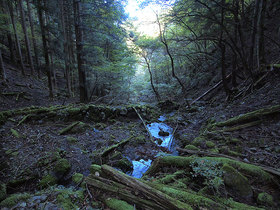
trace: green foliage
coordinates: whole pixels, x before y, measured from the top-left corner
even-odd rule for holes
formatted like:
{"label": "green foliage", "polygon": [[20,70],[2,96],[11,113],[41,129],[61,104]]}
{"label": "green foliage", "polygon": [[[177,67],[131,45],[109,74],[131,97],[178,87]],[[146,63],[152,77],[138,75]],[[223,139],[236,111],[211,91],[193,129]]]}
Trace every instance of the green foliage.
{"label": "green foliage", "polygon": [[23,201],[24,201],[30,198],[30,194],[26,193],[22,193],[24,194],[13,194],[11,195],[0,203],[0,207],[5,207],[10,208],[17,204],[18,202]]}
{"label": "green foliage", "polygon": [[223,186],[223,180],[222,178],[223,174],[223,170],[221,170],[221,163],[217,161],[213,160],[204,159],[202,158],[198,158],[200,159],[196,159],[190,163],[190,165],[193,171],[191,173],[193,177],[203,177],[205,180],[204,184],[205,184],[212,187],[217,191],[222,184]]}

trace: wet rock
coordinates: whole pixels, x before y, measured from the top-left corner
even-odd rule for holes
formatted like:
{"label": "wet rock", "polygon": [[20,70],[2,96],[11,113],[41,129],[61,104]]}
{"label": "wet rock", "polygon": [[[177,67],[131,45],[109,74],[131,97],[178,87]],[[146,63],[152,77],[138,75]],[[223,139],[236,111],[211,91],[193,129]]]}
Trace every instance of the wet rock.
{"label": "wet rock", "polygon": [[113,167],[119,168],[120,169],[125,173],[129,172],[133,170],[133,166],[132,162],[131,162],[125,157],[123,157],[123,158],[119,160],[115,163],[114,162]]}
{"label": "wet rock", "polygon": [[258,204],[266,206],[273,206],[273,197],[267,193],[263,192],[263,193],[258,194],[257,201]]}
{"label": "wet rock", "polygon": [[158,132],[159,137],[160,136],[169,136],[169,133],[165,131],[161,130]]}
{"label": "wet rock", "polygon": [[234,191],[239,195],[242,197],[247,198],[248,198],[252,197],[253,193],[252,189],[249,183],[247,178],[240,173],[235,169],[229,165],[227,164],[223,164],[225,165],[221,168],[224,172],[224,182],[227,187]]}

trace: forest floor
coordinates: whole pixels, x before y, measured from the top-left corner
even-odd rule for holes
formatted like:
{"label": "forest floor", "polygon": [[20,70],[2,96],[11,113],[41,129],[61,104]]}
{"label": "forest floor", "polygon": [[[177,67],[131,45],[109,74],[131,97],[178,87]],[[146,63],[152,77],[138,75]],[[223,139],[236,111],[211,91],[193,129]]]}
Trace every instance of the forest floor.
{"label": "forest floor", "polygon": [[[7,195],[1,196],[2,188],[7,188],[7,194],[22,193],[1,205],[15,208],[32,209],[57,209],[61,206],[65,209],[81,208],[90,209],[90,207],[102,209],[109,207],[114,209],[105,199],[101,192],[89,193],[90,186],[82,186],[83,177],[87,176],[94,171],[92,164],[102,165],[106,164],[119,169],[128,174],[134,169],[131,160],[155,160],[161,153],[163,159],[175,154],[177,147],[193,151],[199,151],[230,156],[246,163],[257,164],[267,167],[271,167],[277,171],[280,167],[280,117],[279,110],[270,114],[258,116],[254,119],[252,125],[241,128],[236,128],[240,123],[233,126],[234,130],[215,127],[215,122],[221,122],[236,116],[264,108],[280,105],[280,71],[271,72],[260,84],[245,95],[230,102],[225,102],[224,91],[218,90],[189,108],[167,101],[156,106],[143,105],[136,108],[147,124],[159,121],[159,116],[166,116],[164,123],[173,128],[175,137],[171,152],[167,149],[149,141],[149,136],[139,117],[130,106],[125,105],[121,106],[85,105],[79,104],[76,98],[67,98],[62,82],[59,83],[57,98],[49,99],[46,79],[40,80],[30,77],[22,77],[19,70],[7,64],[8,85],[0,84],[0,110],[9,112],[8,117],[4,119],[3,111],[0,115],[4,120],[0,124],[0,139],[1,143],[0,176],[1,183],[0,200],[4,199]],[[250,193],[243,195],[225,180],[227,195],[219,195],[223,198],[231,197],[236,201],[257,207],[276,209],[280,207],[279,176],[275,176],[274,182],[269,184],[252,174],[245,178],[250,184]],[[209,192],[203,195],[202,190],[210,185],[200,180],[210,178],[202,175],[192,181],[184,174],[185,181],[179,183],[185,186],[174,186],[181,176],[174,175],[179,168],[161,165],[161,171],[151,172],[147,180],[157,180],[158,183],[167,184],[181,190],[187,188],[206,197]],[[272,196],[272,200],[259,198],[261,193],[266,193],[267,197]],[[228,204],[223,203],[221,209],[234,208]],[[197,207],[204,204],[193,203],[192,207]],[[35,107],[52,107],[44,110]],[[168,175],[173,175],[172,179],[167,181]],[[109,192],[106,198],[113,196]],[[20,111],[9,111],[24,108]],[[210,208],[208,203],[203,207]],[[57,183],[58,187],[50,187]],[[216,203],[221,202],[212,198]],[[192,98],[199,97],[195,94]]]}

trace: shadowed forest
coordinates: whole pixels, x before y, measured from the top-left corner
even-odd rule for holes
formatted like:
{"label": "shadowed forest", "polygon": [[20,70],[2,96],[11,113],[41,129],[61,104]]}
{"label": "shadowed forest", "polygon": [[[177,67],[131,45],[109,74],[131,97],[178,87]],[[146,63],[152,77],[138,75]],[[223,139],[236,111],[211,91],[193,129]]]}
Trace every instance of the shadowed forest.
{"label": "shadowed forest", "polygon": [[[0,209],[112,209],[116,210],[153,209],[171,210],[180,209],[280,209],[280,23],[280,0],[270,0],[121,0],[1,0],[0,5]],[[135,10],[129,10],[132,3],[138,6]]]}

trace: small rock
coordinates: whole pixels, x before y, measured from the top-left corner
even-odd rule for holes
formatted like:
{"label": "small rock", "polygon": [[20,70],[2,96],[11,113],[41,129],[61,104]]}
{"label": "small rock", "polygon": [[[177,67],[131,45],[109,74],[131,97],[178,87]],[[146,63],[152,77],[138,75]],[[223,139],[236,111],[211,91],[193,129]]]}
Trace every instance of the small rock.
{"label": "small rock", "polygon": [[158,134],[160,136],[169,136],[169,133],[165,131],[161,130],[160,130]]}

